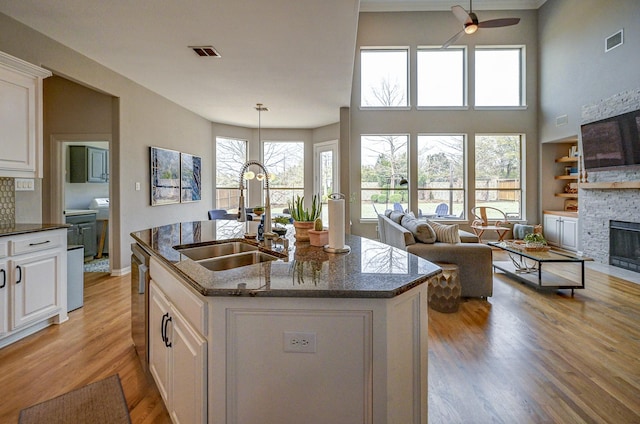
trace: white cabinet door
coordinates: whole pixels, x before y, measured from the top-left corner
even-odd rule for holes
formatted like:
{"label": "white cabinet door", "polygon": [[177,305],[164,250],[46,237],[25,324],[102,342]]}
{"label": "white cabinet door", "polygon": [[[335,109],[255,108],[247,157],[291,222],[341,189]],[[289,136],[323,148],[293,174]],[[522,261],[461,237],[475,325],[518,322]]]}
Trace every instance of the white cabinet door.
{"label": "white cabinet door", "polygon": [[560,223],[558,215],[554,215],[544,214],[544,236],[549,244],[558,246],[560,243]]}
{"label": "white cabinet door", "polygon": [[155,380],[159,390],[167,405],[170,399],[169,395],[170,381],[169,356],[170,352],[167,346],[167,340],[166,333],[169,328],[169,305],[161,291],[156,288],[153,280],[150,285],[149,300],[149,325],[148,329],[149,333],[149,369]]}
{"label": "white cabinet door", "polygon": [[172,322],[171,341],[171,365],[172,373],[175,377],[172,381],[171,416],[174,423],[179,424],[202,423],[206,422],[206,377],[207,373],[206,362],[206,350],[207,344],[205,339],[193,331],[184,319],[172,308]]}
{"label": "white cabinet door", "polygon": [[51,72],[4,53],[0,51],[0,147],[0,176],[38,178],[42,177],[42,79],[51,75]]}
{"label": "white cabinet door", "polygon": [[578,244],[578,222],[576,219],[563,217],[562,219],[561,236],[561,247],[565,249],[574,251],[577,250]]}
{"label": "white cabinet door", "polygon": [[48,251],[20,256],[9,261],[11,272],[13,315],[12,330],[34,322],[42,318],[53,315],[59,311],[58,301],[61,288],[60,273],[63,259],[61,249],[54,249]]}
{"label": "white cabinet door", "polygon": [[7,263],[7,259],[0,259],[0,337],[9,331],[9,284],[9,279]]}

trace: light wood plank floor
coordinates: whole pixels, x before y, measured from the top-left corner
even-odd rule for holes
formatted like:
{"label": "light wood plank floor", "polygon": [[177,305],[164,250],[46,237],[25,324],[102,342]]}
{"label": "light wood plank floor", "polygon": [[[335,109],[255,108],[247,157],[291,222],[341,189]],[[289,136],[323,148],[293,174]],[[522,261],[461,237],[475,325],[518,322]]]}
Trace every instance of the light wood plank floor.
{"label": "light wood plank floor", "polygon": [[[429,311],[429,423],[640,423],[640,286],[587,269],[587,290],[576,290],[573,299],[568,291],[545,293],[513,281],[499,273],[494,275],[494,296],[487,301],[469,300],[462,303],[459,313],[447,314]],[[120,374],[133,423],[170,423],[169,418],[155,385],[141,370],[129,337],[129,277],[109,277],[104,273],[86,273],[85,307],[71,313],[69,323],[48,328],[26,339],[0,350],[0,423],[15,423],[20,409],[116,373]]]}

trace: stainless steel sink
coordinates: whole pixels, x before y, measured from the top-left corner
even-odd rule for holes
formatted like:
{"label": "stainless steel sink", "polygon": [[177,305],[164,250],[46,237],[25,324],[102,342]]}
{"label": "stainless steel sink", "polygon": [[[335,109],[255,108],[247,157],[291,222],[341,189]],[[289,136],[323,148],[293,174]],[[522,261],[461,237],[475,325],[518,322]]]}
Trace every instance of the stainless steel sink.
{"label": "stainless steel sink", "polygon": [[278,257],[259,251],[247,251],[249,252],[236,253],[208,259],[199,260],[197,263],[212,271],[221,271],[259,263],[277,260]]}
{"label": "stainless steel sink", "polygon": [[247,252],[257,252],[259,248],[256,246],[251,244],[238,241],[233,242],[219,243],[193,247],[179,248],[177,250],[184,255],[195,261],[199,261],[207,259],[217,258],[238,253]]}

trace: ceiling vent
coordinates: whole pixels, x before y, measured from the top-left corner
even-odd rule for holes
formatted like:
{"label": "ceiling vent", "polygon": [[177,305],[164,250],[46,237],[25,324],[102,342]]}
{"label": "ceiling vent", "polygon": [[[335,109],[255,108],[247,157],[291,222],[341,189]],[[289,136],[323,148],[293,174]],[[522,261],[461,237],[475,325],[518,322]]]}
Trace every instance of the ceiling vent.
{"label": "ceiling vent", "polygon": [[205,57],[214,57],[218,58],[222,56],[216,51],[216,49],[212,46],[189,46],[189,48],[193,50],[198,56]]}
{"label": "ceiling vent", "polygon": [[623,36],[623,29],[622,29],[605,39],[605,52],[608,52],[613,49],[623,44],[624,41]]}

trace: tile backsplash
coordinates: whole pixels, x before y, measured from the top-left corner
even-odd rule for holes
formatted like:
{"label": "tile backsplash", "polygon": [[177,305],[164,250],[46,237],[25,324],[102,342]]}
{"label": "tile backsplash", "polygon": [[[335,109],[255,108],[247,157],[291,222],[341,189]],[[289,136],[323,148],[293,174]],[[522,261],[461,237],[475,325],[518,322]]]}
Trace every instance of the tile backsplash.
{"label": "tile backsplash", "polygon": [[15,185],[14,178],[4,177],[0,177],[0,227],[13,227],[15,224],[16,203],[15,198]]}

